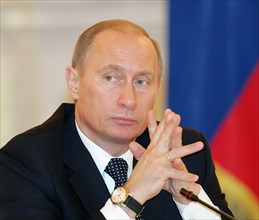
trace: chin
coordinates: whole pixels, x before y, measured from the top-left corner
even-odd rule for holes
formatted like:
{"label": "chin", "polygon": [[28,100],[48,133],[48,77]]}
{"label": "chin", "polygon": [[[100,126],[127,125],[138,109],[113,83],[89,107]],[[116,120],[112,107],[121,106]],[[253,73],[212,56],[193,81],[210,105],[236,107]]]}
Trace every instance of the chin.
{"label": "chin", "polygon": [[118,133],[111,135],[116,139],[120,141],[120,142],[129,143],[135,140],[139,135],[138,133],[134,132],[128,133],[130,132],[125,132],[119,131]]}

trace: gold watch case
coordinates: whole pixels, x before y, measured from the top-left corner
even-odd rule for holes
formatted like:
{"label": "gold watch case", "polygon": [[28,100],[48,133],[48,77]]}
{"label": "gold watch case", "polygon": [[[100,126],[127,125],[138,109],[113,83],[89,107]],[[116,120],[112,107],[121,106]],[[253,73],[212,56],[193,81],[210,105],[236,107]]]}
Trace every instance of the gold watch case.
{"label": "gold watch case", "polygon": [[111,201],[115,204],[123,205],[122,204],[124,203],[128,196],[128,191],[123,187],[117,187],[113,192],[111,196]]}

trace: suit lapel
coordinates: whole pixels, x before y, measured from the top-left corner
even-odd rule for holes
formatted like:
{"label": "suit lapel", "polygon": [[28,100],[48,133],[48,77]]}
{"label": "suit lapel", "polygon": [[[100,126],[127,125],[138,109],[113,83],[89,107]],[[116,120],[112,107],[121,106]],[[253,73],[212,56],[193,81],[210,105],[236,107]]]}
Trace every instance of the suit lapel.
{"label": "suit lapel", "polygon": [[[110,196],[109,192],[101,175],[99,172],[93,159],[81,140],[78,133],[76,129],[74,115],[66,121],[64,125],[63,148],[63,160],[68,168],[69,182],[71,186],[74,190],[84,207],[90,215],[97,213],[105,204],[105,203]],[[149,144],[150,140],[149,139],[148,131],[147,129],[142,135],[138,137],[136,141],[146,148]],[[149,213],[154,213],[153,200],[146,204],[146,210],[143,214]],[[165,203],[164,205],[169,202],[165,199],[165,201],[159,199],[159,204]],[[133,166],[135,166],[138,160],[134,159],[133,162]]]}
{"label": "suit lapel", "polygon": [[82,142],[80,138],[76,129],[75,124],[74,117],[70,117],[65,124],[64,128],[63,147],[63,160],[66,165],[70,168],[69,177],[69,181],[72,187],[78,196],[84,206],[91,215],[99,211],[104,205],[107,200],[110,196],[109,192],[101,175],[98,170],[95,163],[90,154]]}

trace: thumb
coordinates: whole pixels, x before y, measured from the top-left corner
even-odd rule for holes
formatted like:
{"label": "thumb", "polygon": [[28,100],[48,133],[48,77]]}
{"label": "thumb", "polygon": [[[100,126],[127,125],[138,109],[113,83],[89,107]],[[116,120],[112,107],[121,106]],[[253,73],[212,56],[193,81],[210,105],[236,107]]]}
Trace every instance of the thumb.
{"label": "thumb", "polygon": [[137,160],[139,160],[144,153],[145,152],[145,148],[142,147],[139,143],[135,142],[131,142],[129,145],[129,147],[133,155],[136,159]]}

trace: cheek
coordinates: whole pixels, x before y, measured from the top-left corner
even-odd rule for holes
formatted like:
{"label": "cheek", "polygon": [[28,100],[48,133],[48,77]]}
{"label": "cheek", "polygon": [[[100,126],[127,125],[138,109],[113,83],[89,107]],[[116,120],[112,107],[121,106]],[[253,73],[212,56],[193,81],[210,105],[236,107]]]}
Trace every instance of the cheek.
{"label": "cheek", "polygon": [[115,93],[112,93],[106,90],[100,86],[99,88],[92,89],[89,93],[88,99],[90,99],[89,102],[91,103],[92,111],[95,111],[95,109],[96,108],[99,110],[96,110],[96,111],[101,112],[104,114],[103,111],[107,112],[116,105],[116,98],[117,98]]}
{"label": "cheek", "polygon": [[98,98],[98,93],[97,89],[95,85],[89,82],[85,82],[85,80],[80,86],[79,94],[79,98],[78,102],[83,106],[85,112],[86,110],[88,113],[93,112],[92,110],[96,108],[99,101]]}
{"label": "cheek", "polygon": [[149,93],[144,93],[140,95],[139,94],[138,101],[139,107],[140,105],[143,109],[142,110],[146,109],[149,110],[152,108],[153,108],[153,107],[155,100],[156,96]]}

